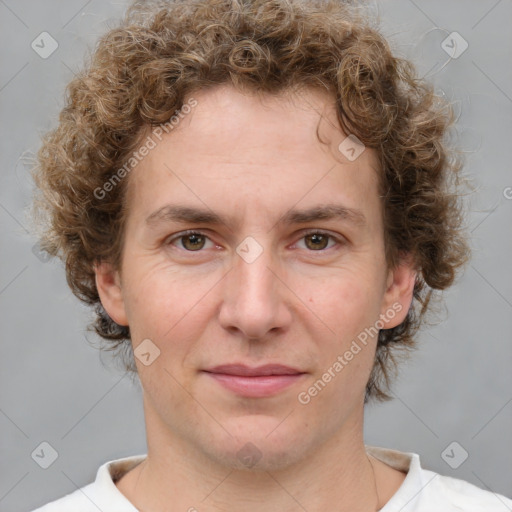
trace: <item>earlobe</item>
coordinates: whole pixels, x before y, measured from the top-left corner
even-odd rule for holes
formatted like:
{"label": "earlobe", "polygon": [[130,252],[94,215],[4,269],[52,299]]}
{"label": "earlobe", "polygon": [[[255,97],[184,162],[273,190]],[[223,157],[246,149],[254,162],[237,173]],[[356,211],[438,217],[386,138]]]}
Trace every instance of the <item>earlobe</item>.
{"label": "earlobe", "polygon": [[118,324],[124,326],[128,326],[119,273],[113,269],[111,264],[106,262],[99,262],[94,265],[96,286],[103,307],[110,317]]}
{"label": "earlobe", "polygon": [[384,323],[384,329],[389,329],[395,327],[403,322],[409,310],[412,301],[417,272],[413,264],[412,258],[404,257],[397,266],[389,271],[386,289],[383,302],[383,309],[381,312],[381,318]]}

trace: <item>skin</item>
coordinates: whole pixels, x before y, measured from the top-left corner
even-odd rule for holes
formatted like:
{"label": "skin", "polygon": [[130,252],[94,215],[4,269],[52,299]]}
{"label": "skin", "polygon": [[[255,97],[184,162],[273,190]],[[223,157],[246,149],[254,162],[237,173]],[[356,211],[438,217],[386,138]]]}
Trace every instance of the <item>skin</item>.
{"label": "skin", "polygon": [[[130,326],[134,349],[148,337],[161,353],[148,367],[136,359],[142,386],[149,456],[115,484],[136,507],[146,512],[198,510],[208,512],[243,510],[249,512],[265,510],[321,510],[368,511],[383,507],[403,482],[406,475],[365,454],[363,436],[364,391],[374,360],[377,337],[370,338],[367,345],[305,406],[296,397],[319,379],[365,328],[370,327],[395,304],[403,308],[382,326],[389,329],[402,322],[411,303],[415,272],[405,260],[393,270],[386,265],[376,154],[368,148],[352,163],[336,148],[346,137],[336,119],[333,98],[324,91],[309,88],[294,96],[289,92],[274,96],[241,94],[228,84],[194,94],[198,104],[129,174],[128,216],[121,271],[116,271],[106,261],[96,267],[96,282],[103,307],[118,324]],[[306,372],[298,382],[271,397],[245,398],[221,386],[201,370],[234,361],[256,366],[268,363],[286,364]],[[149,229],[144,219],[168,202],[206,208],[234,221],[219,225],[164,222]],[[305,224],[281,225],[276,222],[291,208],[305,208],[328,203],[340,204],[364,214],[364,225],[344,219],[318,220]],[[263,248],[259,257],[250,264],[236,253],[237,246],[249,235]],[[262,456],[255,466],[248,468],[236,454],[250,441]],[[322,230],[335,237],[316,246],[304,230]],[[187,229],[199,229],[207,238],[191,239],[175,237]]]}

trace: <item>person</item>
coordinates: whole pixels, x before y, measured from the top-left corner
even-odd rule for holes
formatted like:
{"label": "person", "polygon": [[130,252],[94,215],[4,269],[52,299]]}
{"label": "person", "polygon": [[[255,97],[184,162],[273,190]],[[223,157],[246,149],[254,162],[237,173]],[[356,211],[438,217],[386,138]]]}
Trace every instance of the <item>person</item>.
{"label": "person", "polygon": [[450,286],[469,257],[457,184],[463,164],[445,138],[454,119],[451,110],[415,72],[413,64],[392,54],[388,42],[355,4],[330,0],[188,0],[132,3],[121,23],[102,37],[88,66],[71,81],[58,127],[44,136],[34,176],[38,191],[34,200],[35,213],[45,227],[40,247],[65,261],[68,281],[75,295],[95,309],[94,329],[109,350],[114,349],[142,385],[148,451],[143,454],[107,462],[100,467],[95,481],[40,508],[37,512],[84,511],[317,511],[512,511],[511,499],[421,467],[419,455],[363,444],[364,407],[370,400],[387,400],[397,362],[414,347],[416,334],[430,308],[433,294]]}

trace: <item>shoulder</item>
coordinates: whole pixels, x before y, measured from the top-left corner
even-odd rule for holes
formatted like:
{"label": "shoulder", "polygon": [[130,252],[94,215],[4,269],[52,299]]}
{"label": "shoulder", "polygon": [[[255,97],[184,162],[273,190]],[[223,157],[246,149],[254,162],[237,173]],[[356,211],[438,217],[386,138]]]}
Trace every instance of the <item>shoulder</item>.
{"label": "shoulder", "polygon": [[74,512],[97,512],[98,509],[90,497],[94,498],[93,496],[95,491],[93,482],[90,484],[67,495],[34,510],[31,512],[68,512],[71,510]]}
{"label": "shoulder", "polygon": [[116,486],[115,482],[143,460],[147,455],[136,455],[106,462],[98,469],[95,481],[78,489],[73,492],[30,512],[94,512],[112,510],[119,512],[137,512],[135,508],[119,490]]}
{"label": "shoulder", "polygon": [[450,511],[479,512],[512,512],[512,500],[500,494],[485,490],[464,480],[438,474],[427,470],[423,470],[426,474],[425,476],[431,480],[431,490],[425,495],[430,498],[431,503],[425,503],[429,506],[433,505],[442,506],[451,505]]}
{"label": "shoulder", "polygon": [[422,468],[418,454],[411,452],[404,452],[378,447],[367,446],[367,452],[393,468],[407,474],[399,488],[380,512],[431,512],[435,511],[450,512],[512,512],[512,500],[502,495],[481,488],[464,480],[442,475],[430,470]]}

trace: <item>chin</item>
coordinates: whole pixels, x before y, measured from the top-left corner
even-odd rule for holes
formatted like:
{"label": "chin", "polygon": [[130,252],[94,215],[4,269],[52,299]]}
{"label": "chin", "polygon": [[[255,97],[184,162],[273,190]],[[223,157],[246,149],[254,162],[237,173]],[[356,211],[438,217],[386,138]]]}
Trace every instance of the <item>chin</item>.
{"label": "chin", "polygon": [[[207,452],[209,457],[214,463],[222,465],[231,470],[251,472],[252,473],[285,470],[302,461],[306,455],[303,444],[291,445],[276,447],[274,443],[250,440],[250,437],[246,440],[238,440],[229,446],[226,446],[223,452],[222,447],[217,446],[212,450],[211,446],[208,447]],[[233,450],[233,444],[236,444],[237,449]]]}
{"label": "chin", "polygon": [[214,462],[221,464],[231,469],[255,472],[260,471],[272,471],[283,470],[303,460],[308,454],[308,445],[304,430],[300,432],[293,428],[293,423],[289,417],[283,421],[285,415],[278,419],[274,417],[251,417],[237,418],[236,424],[223,422],[223,426],[232,436],[227,435],[220,439],[213,435],[211,440],[203,449]]}

